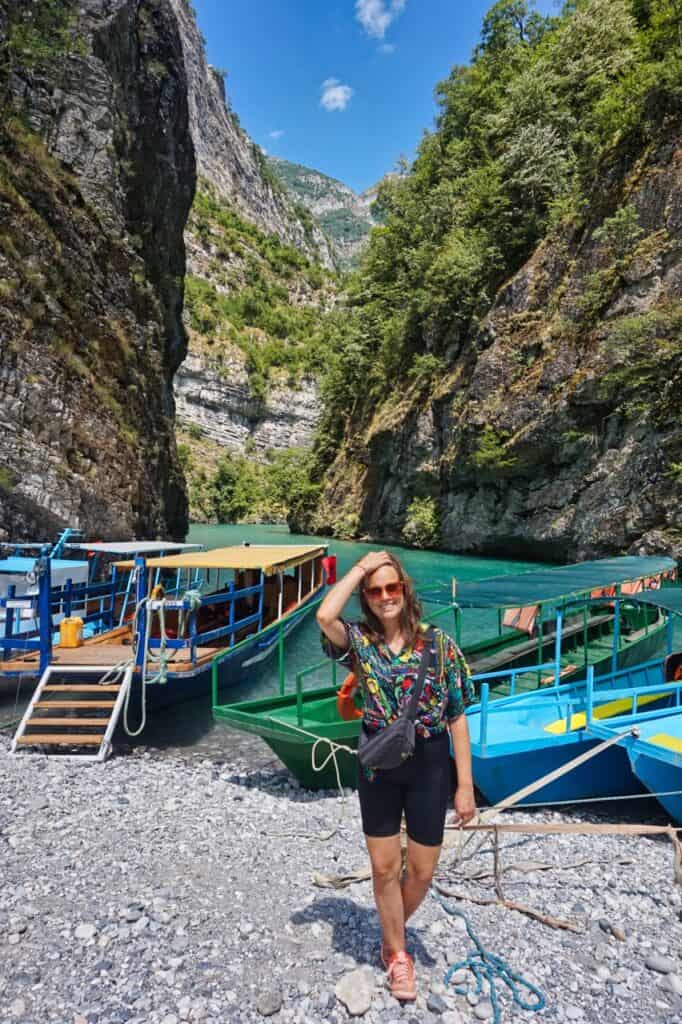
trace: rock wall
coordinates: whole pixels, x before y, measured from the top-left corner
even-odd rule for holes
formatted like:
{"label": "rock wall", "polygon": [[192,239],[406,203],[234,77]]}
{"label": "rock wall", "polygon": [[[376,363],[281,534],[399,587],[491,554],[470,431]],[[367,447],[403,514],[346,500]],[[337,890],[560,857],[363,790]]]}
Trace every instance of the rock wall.
{"label": "rock wall", "polygon": [[[488,315],[453,354],[444,377],[432,382],[427,395],[415,385],[372,416],[369,410],[349,426],[346,442],[327,473],[325,495],[314,526],[322,532],[350,522],[352,533],[399,541],[412,498],[431,497],[440,515],[443,546],[453,551],[560,560],[604,556],[612,553],[668,551],[682,557],[682,432],[679,426],[679,396],[682,390],[682,157],[679,123],[668,126],[667,137],[636,159],[606,166],[585,222],[557,231],[500,291]],[[617,224],[629,224],[630,240],[604,241]]]}
{"label": "rock wall", "polygon": [[[0,190],[0,277],[3,301],[0,305],[0,521],[5,535],[40,534],[67,523],[99,537],[185,535],[188,500],[174,442],[172,376],[185,354],[186,337],[181,318],[184,268],[183,230],[195,185],[195,156],[189,129],[186,77],[178,22],[168,0],[81,0],[70,7],[72,46],[30,66],[15,63],[3,102]],[[1,3],[0,33],[23,15],[21,4]]]}
{"label": "rock wall", "polygon": [[268,451],[276,451],[293,447],[310,448],[319,416],[319,406],[316,382],[310,378],[303,378],[295,390],[285,383],[275,383],[269,388],[264,401],[257,400],[252,393],[243,355],[237,351],[220,365],[200,354],[189,354],[181,367],[175,379],[175,392],[179,422],[193,424],[206,437],[233,452],[246,453],[258,461],[264,460]]}
{"label": "rock wall", "polygon": [[230,199],[247,219],[251,220],[265,231],[277,235],[332,270],[334,263],[326,238],[316,226],[308,233],[284,193],[267,173],[265,156],[240,126],[227,101],[223,76],[207,64],[204,44],[193,14],[184,0],[170,0],[182,29],[182,41],[189,84],[189,102],[191,129],[196,151],[198,175],[211,183],[222,197]]}

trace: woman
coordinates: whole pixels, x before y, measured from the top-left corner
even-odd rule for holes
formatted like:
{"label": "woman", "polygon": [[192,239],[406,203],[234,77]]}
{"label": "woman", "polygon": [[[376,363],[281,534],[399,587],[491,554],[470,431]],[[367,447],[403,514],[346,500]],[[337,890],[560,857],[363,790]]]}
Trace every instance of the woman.
{"label": "woman", "polygon": [[[393,996],[402,1000],[416,1000],[415,965],[406,950],[405,923],[421,903],[429,889],[442,845],[446,812],[453,788],[448,729],[454,746],[457,777],[454,805],[458,820],[466,824],[475,814],[469,735],[464,709],[474,699],[468,669],[459,649],[445,633],[435,629],[436,656],[429,665],[419,702],[416,724],[417,741],[414,755],[401,768],[371,773],[359,767],[358,786],[364,832],[371,863],[375,900],[382,930],[381,960],[386,968]],[[368,553],[328,592],[317,613],[326,653],[357,673],[363,691],[363,727],[369,734],[389,724],[405,709],[415,683],[424,649],[426,626],[420,622],[420,608],[411,584],[399,560],[385,551]],[[360,587],[360,602],[365,617],[362,623],[345,623],[340,615],[356,587]],[[404,812],[408,834],[406,867],[401,880],[400,822]]]}

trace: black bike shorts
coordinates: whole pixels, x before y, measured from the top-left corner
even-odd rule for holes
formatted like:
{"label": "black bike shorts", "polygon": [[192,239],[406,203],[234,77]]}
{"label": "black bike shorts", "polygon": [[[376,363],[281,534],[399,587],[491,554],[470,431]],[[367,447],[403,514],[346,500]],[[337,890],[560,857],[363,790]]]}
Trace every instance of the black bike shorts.
{"label": "black bike shorts", "polygon": [[372,781],[368,780],[362,768],[358,763],[358,787],[364,835],[371,837],[387,837],[399,834],[402,814],[405,813],[407,833],[412,840],[422,845],[435,847],[442,845],[446,813],[454,794],[454,763],[451,758],[448,733],[444,732],[427,739],[417,737],[414,755],[398,768],[376,772]]}

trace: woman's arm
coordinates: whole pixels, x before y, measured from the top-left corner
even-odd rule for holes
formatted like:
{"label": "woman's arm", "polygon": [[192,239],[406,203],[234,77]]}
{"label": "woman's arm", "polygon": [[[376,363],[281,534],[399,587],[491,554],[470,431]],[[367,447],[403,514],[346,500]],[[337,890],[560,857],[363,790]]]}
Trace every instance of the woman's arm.
{"label": "woman's arm", "polygon": [[450,721],[449,725],[451,733],[454,751],[457,774],[457,786],[454,802],[454,808],[460,823],[465,824],[473,818],[476,812],[474,794],[471,749],[467,717],[462,713]]}
{"label": "woman's arm", "polygon": [[387,562],[387,553],[382,551],[369,553],[357,562],[326,595],[317,612],[317,621],[322,631],[335,646],[342,647],[347,643],[345,626],[341,620],[341,614],[356,587],[362,582],[365,577]]}

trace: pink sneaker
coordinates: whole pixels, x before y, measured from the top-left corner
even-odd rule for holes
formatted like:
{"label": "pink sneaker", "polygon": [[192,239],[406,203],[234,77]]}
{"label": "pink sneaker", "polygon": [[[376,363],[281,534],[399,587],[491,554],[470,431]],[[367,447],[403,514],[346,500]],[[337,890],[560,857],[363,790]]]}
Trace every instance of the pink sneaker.
{"label": "pink sneaker", "polygon": [[401,1001],[415,1001],[417,996],[416,975],[413,961],[407,952],[401,951],[389,957],[387,971],[391,992],[394,998]]}

